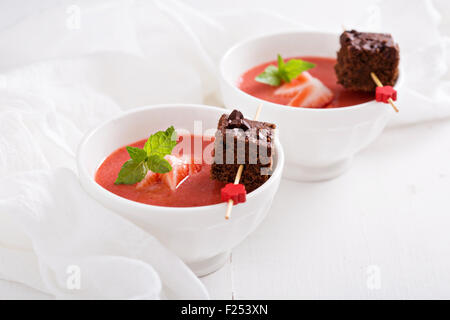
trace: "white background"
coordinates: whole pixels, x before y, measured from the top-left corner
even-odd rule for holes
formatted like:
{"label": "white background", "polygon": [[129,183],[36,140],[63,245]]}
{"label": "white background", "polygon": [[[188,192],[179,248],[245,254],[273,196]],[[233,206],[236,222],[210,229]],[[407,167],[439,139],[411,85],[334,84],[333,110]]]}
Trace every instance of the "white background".
{"label": "white background", "polygon": [[[229,262],[219,271],[202,279],[213,298],[236,299],[266,298],[270,299],[289,298],[450,298],[450,121],[444,120],[388,129],[375,143],[357,157],[351,170],[335,180],[319,183],[300,183],[284,180],[267,218],[257,230],[233,251]],[[0,29],[7,28],[28,14],[52,6],[57,0],[33,1],[2,0],[0,10]],[[329,1],[324,8],[324,14],[316,11],[303,15],[306,23],[320,24],[321,19],[340,25],[344,22],[350,24],[353,11],[361,8],[349,8],[348,17],[337,17],[331,14],[334,6],[341,6],[345,1]],[[29,288],[2,280],[0,284],[0,298],[47,298],[38,292],[30,294]],[[289,16],[290,1],[226,1],[229,7],[238,6],[247,7],[260,6]],[[443,1],[436,1],[442,17],[441,31],[447,35],[450,25],[450,11]],[[188,0],[192,5],[202,10],[222,10],[222,2]],[[363,3],[361,10],[369,4]],[[399,104],[400,109],[408,107]]]}

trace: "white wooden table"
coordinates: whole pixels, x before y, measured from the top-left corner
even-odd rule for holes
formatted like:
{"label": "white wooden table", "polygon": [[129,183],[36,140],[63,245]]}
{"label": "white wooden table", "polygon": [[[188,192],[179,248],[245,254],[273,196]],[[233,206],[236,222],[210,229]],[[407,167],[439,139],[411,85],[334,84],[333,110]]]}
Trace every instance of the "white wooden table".
{"label": "white wooden table", "polygon": [[[355,158],[354,167],[344,175],[332,181],[317,183],[299,183],[283,180],[268,217],[256,231],[233,251],[230,261],[223,269],[202,279],[213,298],[234,299],[358,298],[450,298],[450,121],[441,121],[415,126],[388,130],[371,146]],[[0,281],[0,298],[49,298],[41,293],[33,292],[18,284]]]}

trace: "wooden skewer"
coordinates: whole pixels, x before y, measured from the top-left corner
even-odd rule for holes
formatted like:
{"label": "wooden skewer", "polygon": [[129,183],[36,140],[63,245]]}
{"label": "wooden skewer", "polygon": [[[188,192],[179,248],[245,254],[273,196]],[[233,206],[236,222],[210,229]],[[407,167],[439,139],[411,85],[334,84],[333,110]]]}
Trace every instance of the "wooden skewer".
{"label": "wooden skewer", "polygon": [[[373,80],[378,87],[383,87],[383,85],[379,79],[375,74],[376,73],[371,72],[371,76]],[[388,101],[393,108],[396,112],[399,112],[399,110],[395,105],[393,100],[391,99],[393,98],[389,98]]]}
{"label": "wooden skewer", "polygon": [[[234,182],[234,184],[239,184],[242,173],[245,165],[241,164],[238,169]],[[233,205],[233,201],[234,200],[230,199],[227,204],[227,206],[225,218],[226,219],[228,220],[230,217]],[[258,107],[258,108],[254,117],[255,122],[257,120],[258,120],[262,107],[262,104],[261,103]]]}

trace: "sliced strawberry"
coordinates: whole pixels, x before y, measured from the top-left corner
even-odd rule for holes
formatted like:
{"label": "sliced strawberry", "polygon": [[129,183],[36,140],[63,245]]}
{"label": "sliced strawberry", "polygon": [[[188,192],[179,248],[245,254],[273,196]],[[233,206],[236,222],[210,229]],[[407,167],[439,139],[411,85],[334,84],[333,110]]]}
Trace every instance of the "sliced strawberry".
{"label": "sliced strawberry", "polygon": [[164,157],[171,165],[172,169],[170,172],[162,174],[149,171],[144,179],[136,185],[136,189],[143,189],[156,183],[161,182],[168,186],[171,190],[175,190],[190,176],[200,171],[203,165],[197,164],[192,163],[191,159],[187,157],[177,157],[173,155],[168,155]]}
{"label": "sliced strawberry", "polygon": [[326,106],[331,103],[333,97],[333,93],[327,87],[323,85],[321,81],[315,78],[310,79],[310,84],[301,91],[293,98],[291,100],[287,105],[299,107],[314,108],[321,108]]}
{"label": "sliced strawberry", "polygon": [[196,164],[192,163],[190,164],[189,165],[189,170],[190,168],[189,174],[191,175],[197,173],[201,171],[202,165],[200,164]]}
{"label": "sliced strawberry", "polygon": [[318,79],[312,76],[308,72],[304,72],[289,83],[285,83],[275,91],[275,95],[291,98],[288,105],[297,107],[318,108],[324,107],[331,103],[333,99],[333,93]]}
{"label": "sliced strawberry", "polygon": [[162,182],[166,184],[171,190],[175,190],[189,175],[190,171],[189,164],[184,159],[169,155],[164,158],[171,164],[172,168],[170,172],[163,174],[161,178]]}
{"label": "sliced strawberry", "polygon": [[143,189],[161,180],[161,176],[159,173],[155,173],[151,171],[148,171],[144,179],[138,183],[137,182],[136,189],[139,189],[137,190]]}
{"label": "sliced strawberry", "polygon": [[306,72],[302,72],[299,76],[288,83],[286,83],[279,87],[274,93],[274,94],[278,96],[289,97],[293,97],[297,95],[299,91],[300,91],[305,87],[308,85],[309,81],[313,78],[309,73],[305,71]]}

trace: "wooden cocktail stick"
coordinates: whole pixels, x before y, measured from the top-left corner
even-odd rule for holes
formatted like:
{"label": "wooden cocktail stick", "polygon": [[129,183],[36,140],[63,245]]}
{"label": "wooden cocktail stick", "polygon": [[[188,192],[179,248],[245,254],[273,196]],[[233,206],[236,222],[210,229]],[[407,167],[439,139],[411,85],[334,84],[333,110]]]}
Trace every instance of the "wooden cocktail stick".
{"label": "wooden cocktail stick", "polygon": [[[371,72],[371,76],[373,80],[378,87],[383,87],[383,85],[379,79],[375,74],[376,73]],[[391,99],[393,98],[389,98],[388,101],[393,108],[396,112],[399,112],[399,110],[395,105],[393,100]]]}
{"label": "wooden cocktail stick", "polygon": [[[245,165],[241,164],[238,169],[234,182],[234,184],[239,184],[242,173]],[[227,206],[225,218],[226,219],[228,220],[230,217],[233,205],[233,201],[234,200],[230,199],[227,204]],[[257,121],[259,117],[262,108],[262,104],[261,103],[258,107],[258,108],[254,117],[254,120]]]}

